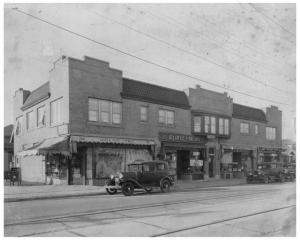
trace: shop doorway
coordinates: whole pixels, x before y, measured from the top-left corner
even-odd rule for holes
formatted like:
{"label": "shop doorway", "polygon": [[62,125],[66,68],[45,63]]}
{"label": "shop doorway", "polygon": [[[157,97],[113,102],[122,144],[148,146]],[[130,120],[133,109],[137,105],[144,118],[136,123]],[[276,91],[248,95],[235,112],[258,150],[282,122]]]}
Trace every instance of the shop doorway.
{"label": "shop doorway", "polygon": [[190,151],[186,150],[178,150],[177,153],[177,176],[180,178],[181,175],[186,174],[187,174],[189,169],[190,163]]}
{"label": "shop doorway", "polygon": [[209,175],[210,179],[212,177],[214,177],[214,172],[215,156],[215,149],[213,148],[209,148],[209,154],[208,158],[209,156],[208,162],[209,160]]}

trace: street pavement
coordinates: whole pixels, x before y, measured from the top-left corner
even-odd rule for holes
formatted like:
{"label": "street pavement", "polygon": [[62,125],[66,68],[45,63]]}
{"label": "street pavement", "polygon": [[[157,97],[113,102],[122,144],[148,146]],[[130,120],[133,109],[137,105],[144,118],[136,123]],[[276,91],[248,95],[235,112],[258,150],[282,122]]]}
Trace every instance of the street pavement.
{"label": "street pavement", "polygon": [[137,192],[134,196],[126,197],[121,194],[112,195],[81,196],[64,199],[60,198],[14,202],[4,202],[4,232],[5,236],[16,236],[59,237],[68,236],[75,237],[82,236],[105,237],[129,237],[133,236],[144,237],[152,236],[193,237],[202,237],[206,236],[223,237],[285,236],[296,237],[296,183],[273,183],[271,184],[255,184],[231,186],[199,188],[177,191],[165,194],[155,191],[151,194]]}

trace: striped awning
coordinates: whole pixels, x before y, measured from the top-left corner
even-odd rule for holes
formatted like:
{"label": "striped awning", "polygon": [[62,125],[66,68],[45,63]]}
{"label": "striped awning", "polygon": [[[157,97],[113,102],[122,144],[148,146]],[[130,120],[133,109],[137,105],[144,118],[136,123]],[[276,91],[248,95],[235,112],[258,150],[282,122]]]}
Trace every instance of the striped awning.
{"label": "striped awning", "polygon": [[60,137],[45,139],[39,143],[25,150],[18,153],[17,152],[17,156],[22,156],[37,155],[56,154],[60,153],[61,154],[66,155],[70,155],[68,140],[68,136],[63,136],[61,137]]}
{"label": "striped awning", "polygon": [[92,143],[97,143],[116,144],[135,145],[146,145],[150,146],[151,145],[155,145],[155,144],[154,140],[150,139],[146,139],[128,138],[119,137],[121,138],[105,136],[71,136],[71,142]]}

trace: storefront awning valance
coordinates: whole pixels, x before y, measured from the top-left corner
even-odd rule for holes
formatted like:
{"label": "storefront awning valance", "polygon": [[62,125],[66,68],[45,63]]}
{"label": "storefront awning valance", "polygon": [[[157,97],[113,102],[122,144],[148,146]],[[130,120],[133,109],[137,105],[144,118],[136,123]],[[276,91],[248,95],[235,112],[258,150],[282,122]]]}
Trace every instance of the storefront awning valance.
{"label": "storefront awning valance", "polygon": [[97,143],[116,144],[135,145],[155,145],[155,144],[154,140],[148,139],[144,139],[126,138],[108,137],[88,136],[71,136],[71,141],[73,142],[92,143]]}
{"label": "storefront awning valance", "polygon": [[70,155],[69,147],[68,142],[68,137],[66,136],[61,136],[63,137],[59,137],[46,139],[42,141],[34,146],[27,149],[16,154],[19,156],[39,155],[52,154],[57,154],[59,153],[65,155]]}
{"label": "storefront awning valance", "polygon": [[222,144],[222,148],[224,149],[239,150],[256,150],[257,148],[257,146],[244,145],[240,144],[242,145],[238,145],[234,144],[236,145],[226,144]]}

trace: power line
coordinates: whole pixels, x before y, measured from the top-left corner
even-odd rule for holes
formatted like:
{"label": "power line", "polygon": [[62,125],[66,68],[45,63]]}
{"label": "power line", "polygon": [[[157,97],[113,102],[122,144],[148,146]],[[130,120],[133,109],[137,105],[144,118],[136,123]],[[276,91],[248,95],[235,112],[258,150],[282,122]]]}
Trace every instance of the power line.
{"label": "power line", "polygon": [[[147,13],[150,15],[163,20],[164,21],[165,21],[161,16],[164,16],[167,20],[168,18],[168,24],[170,24],[174,26],[177,26],[178,22],[169,16],[164,15],[160,14],[160,16],[159,16],[147,10],[144,10],[143,8],[143,12]],[[263,50],[258,48],[258,49],[248,44],[243,42],[244,46],[249,49],[254,51],[259,54],[264,56],[268,56],[272,57],[272,56],[266,53],[263,53]],[[206,19],[201,19],[208,23],[215,26],[217,25],[214,23],[212,23]],[[238,39],[231,34],[230,33],[230,38],[231,38],[239,42],[240,42]],[[226,36],[224,35],[226,34],[219,32],[221,31],[214,31],[217,33],[220,35]],[[274,59],[272,60],[278,64],[282,65],[282,63],[277,61],[277,60]],[[237,51],[239,51],[233,48],[232,48],[233,50]],[[291,66],[288,64],[286,65],[288,65],[293,68],[293,66]],[[174,21],[175,25],[173,23]]]}
{"label": "power line", "polygon": [[253,98],[258,99],[265,101],[283,105],[291,105],[286,103],[276,101],[261,97],[255,96],[250,94],[226,87],[224,87],[218,84],[210,82],[206,80],[203,80],[197,77],[179,71],[159,64],[149,60],[139,57],[127,52],[111,46],[109,45],[93,39],[91,38],[75,32],[69,29],[38,17],[20,10],[17,8],[12,8],[16,11],[23,14],[31,17],[35,19],[40,21],[69,33],[97,44],[113,50],[118,52],[124,55],[126,55],[157,67],[173,72],[178,74],[198,81],[203,82],[216,87],[223,89],[229,90],[236,93]]}
{"label": "power line", "polygon": [[271,18],[261,11],[252,3],[248,3],[249,7],[250,6],[257,12],[270,21],[274,24],[278,26],[286,32],[295,37],[296,37],[296,34],[290,31],[277,22],[275,21]]}
{"label": "power line", "polygon": [[268,87],[275,89],[275,90],[289,94],[293,93],[288,91],[283,91],[283,90],[273,86],[265,83],[261,81],[237,71],[227,68],[226,67],[207,58],[205,58],[199,55],[189,51],[177,46],[178,45],[171,44],[165,41],[154,36],[134,28],[111,18],[105,16],[97,12],[86,10],[87,11],[92,13],[100,17],[110,21],[126,28],[130,29],[130,30],[147,37],[153,40],[166,45],[193,56],[201,59],[224,69],[228,71],[232,72],[248,79],[252,81],[254,81]]}

